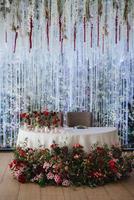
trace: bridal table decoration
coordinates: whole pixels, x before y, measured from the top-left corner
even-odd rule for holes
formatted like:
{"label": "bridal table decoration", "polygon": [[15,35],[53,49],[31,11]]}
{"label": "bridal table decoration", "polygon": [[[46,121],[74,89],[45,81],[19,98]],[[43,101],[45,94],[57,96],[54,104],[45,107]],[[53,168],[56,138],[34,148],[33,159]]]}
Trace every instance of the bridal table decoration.
{"label": "bridal table decoration", "polygon": [[26,128],[24,129],[34,130],[43,129],[44,127],[48,127],[48,129],[54,128],[62,125],[61,122],[62,124],[60,117],[59,119],[59,115],[60,113],[55,112],[46,110],[41,112],[35,111],[34,111],[26,113],[21,113],[20,116],[20,121],[21,127]]}
{"label": "bridal table decoration", "polygon": [[27,146],[23,147],[17,147],[14,153],[14,159],[9,165],[15,179],[22,183],[32,182],[37,183],[41,186],[49,185],[64,186],[77,185],[75,186],[86,185],[92,187],[103,185],[107,183],[114,182],[125,178],[129,176],[133,169],[134,154],[129,154],[123,153],[118,146],[114,146],[108,147],[107,145],[99,146],[97,144],[90,148],[88,153],[83,150],[83,146],[79,144],[74,144],[72,148],[68,148],[66,145],[60,146],[54,142],[51,146],[51,149],[43,148],[43,147],[36,149],[28,148]]}

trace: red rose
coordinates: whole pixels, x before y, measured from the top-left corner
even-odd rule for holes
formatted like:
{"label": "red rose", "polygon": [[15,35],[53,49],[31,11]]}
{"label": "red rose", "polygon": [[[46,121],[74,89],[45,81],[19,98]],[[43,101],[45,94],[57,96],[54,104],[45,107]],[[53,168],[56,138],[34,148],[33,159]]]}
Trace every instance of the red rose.
{"label": "red rose", "polygon": [[20,174],[18,177],[18,181],[22,183],[25,183],[26,182],[26,178],[24,174]]}
{"label": "red rose", "polygon": [[25,151],[21,149],[19,152],[19,155],[22,157],[26,157],[26,152]]}
{"label": "red rose", "polygon": [[97,147],[97,153],[102,154],[105,152],[103,147]]}
{"label": "red rose", "polygon": [[49,114],[49,112],[47,110],[43,112],[45,116],[48,116]]}
{"label": "red rose", "polygon": [[13,160],[9,165],[10,169],[12,169],[18,164],[17,160]]}
{"label": "red rose", "polygon": [[74,159],[79,159],[80,157],[80,155],[79,154],[75,154],[74,157]]}
{"label": "red rose", "polygon": [[25,116],[26,119],[29,119],[29,115],[28,112]]}
{"label": "red rose", "polygon": [[83,148],[83,146],[82,146],[78,143],[76,144],[75,145],[74,143],[73,148]]}
{"label": "red rose", "polygon": [[56,143],[52,144],[50,147],[53,149],[56,149],[58,146],[58,144],[54,144]]}
{"label": "red rose", "polygon": [[115,161],[114,160],[110,160],[109,162],[109,166],[112,168],[116,167],[115,166]]}
{"label": "red rose", "polygon": [[116,163],[114,160],[110,160],[109,163],[109,165],[110,169],[116,173],[117,172]]}
{"label": "red rose", "polygon": [[22,119],[26,118],[27,113],[21,113],[20,116],[21,120]]}

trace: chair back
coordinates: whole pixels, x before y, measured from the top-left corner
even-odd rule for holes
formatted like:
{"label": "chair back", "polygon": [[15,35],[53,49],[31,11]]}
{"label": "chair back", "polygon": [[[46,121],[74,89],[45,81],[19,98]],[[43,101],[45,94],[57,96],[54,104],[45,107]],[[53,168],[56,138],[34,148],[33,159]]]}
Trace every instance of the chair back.
{"label": "chair back", "polygon": [[68,112],[67,115],[67,126],[72,127],[80,125],[82,126],[91,127],[92,125],[92,114],[89,112]]}

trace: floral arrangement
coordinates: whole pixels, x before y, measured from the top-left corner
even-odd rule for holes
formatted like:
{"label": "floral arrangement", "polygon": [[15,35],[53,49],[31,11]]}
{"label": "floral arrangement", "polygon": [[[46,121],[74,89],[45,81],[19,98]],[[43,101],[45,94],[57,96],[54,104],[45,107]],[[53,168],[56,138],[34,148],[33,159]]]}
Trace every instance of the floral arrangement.
{"label": "floral arrangement", "polygon": [[21,125],[25,125],[30,128],[34,128],[36,127],[40,128],[45,127],[45,126],[49,128],[53,127],[57,127],[61,125],[62,127],[62,123],[60,118],[59,117],[59,113],[51,111],[52,112],[48,112],[48,110],[47,110],[43,112],[32,111],[34,112],[26,113],[21,113],[20,115],[20,119]]}
{"label": "floral arrangement", "polygon": [[60,185],[64,186],[77,185],[77,186],[82,185],[86,185],[92,187],[103,185],[110,182],[114,182],[124,178],[128,176],[132,172],[133,168],[133,164],[134,156],[133,154],[129,154],[123,153],[119,147],[113,146],[109,148],[105,145],[101,147],[96,145],[92,147],[89,153],[84,152],[83,147],[79,144],[75,144],[70,150],[67,146],[59,147],[59,145],[55,143],[51,145],[51,150],[47,149],[41,149],[23,148],[17,147],[14,153],[15,157],[13,161],[9,165],[14,177],[21,183],[32,182],[38,183],[40,186],[51,185]]}

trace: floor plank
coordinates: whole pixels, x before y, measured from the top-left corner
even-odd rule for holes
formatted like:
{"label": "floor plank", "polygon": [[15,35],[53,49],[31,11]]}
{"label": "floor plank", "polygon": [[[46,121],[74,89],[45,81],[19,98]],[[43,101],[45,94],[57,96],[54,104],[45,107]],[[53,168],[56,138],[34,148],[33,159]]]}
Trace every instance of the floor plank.
{"label": "floor plank", "polygon": [[65,200],[88,200],[88,198],[84,190],[84,187],[72,187],[68,188],[63,188],[64,196]]}
{"label": "floor plank", "polygon": [[18,196],[20,184],[14,179],[13,178],[12,176],[9,168],[8,165],[12,158],[12,154],[10,153],[5,153],[5,156],[4,154],[5,162],[4,159],[2,163],[1,161],[0,164],[2,167],[4,171],[4,174],[1,180],[0,187],[0,200],[18,200]]}
{"label": "floor plank", "polygon": [[22,184],[18,183],[15,179],[14,180],[8,166],[9,162],[11,161],[13,157],[13,153],[0,153],[0,200],[134,200],[134,173],[132,173],[131,177],[118,183],[109,184],[104,186],[91,189],[92,188],[84,187],[69,187],[67,188],[63,187],[59,187],[49,186],[41,188],[36,184]]}
{"label": "floor plank", "polygon": [[[134,196],[131,195],[128,190],[124,187],[123,187],[121,183],[115,183],[113,184],[109,184],[104,186],[105,190],[110,198],[113,200],[134,200]],[[133,187],[132,185],[131,187]]]}
{"label": "floor plank", "polygon": [[18,200],[40,200],[40,189],[39,185],[33,184],[20,184],[20,188],[18,198]]}
{"label": "floor plank", "polygon": [[11,155],[11,153],[6,153],[0,152],[0,185],[4,177],[6,171],[8,167],[8,165],[12,158]]}
{"label": "floor plank", "polygon": [[102,187],[92,188],[85,188],[85,190],[84,190],[88,198],[88,200],[94,200],[92,199],[96,200],[94,199],[99,200],[103,200],[101,199],[106,200],[111,200],[110,196],[108,195],[104,188],[104,186],[100,186]]}
{"label": "floor plank", "polygon": [[134,197],[134,171],[129,178],[124,181],[121,182],[122,186]]}
{"label": "floor plank", "polygon": [[41,188],[41,200],[64,200],[63,192],[62,187],[46,186],[48,187]]}

